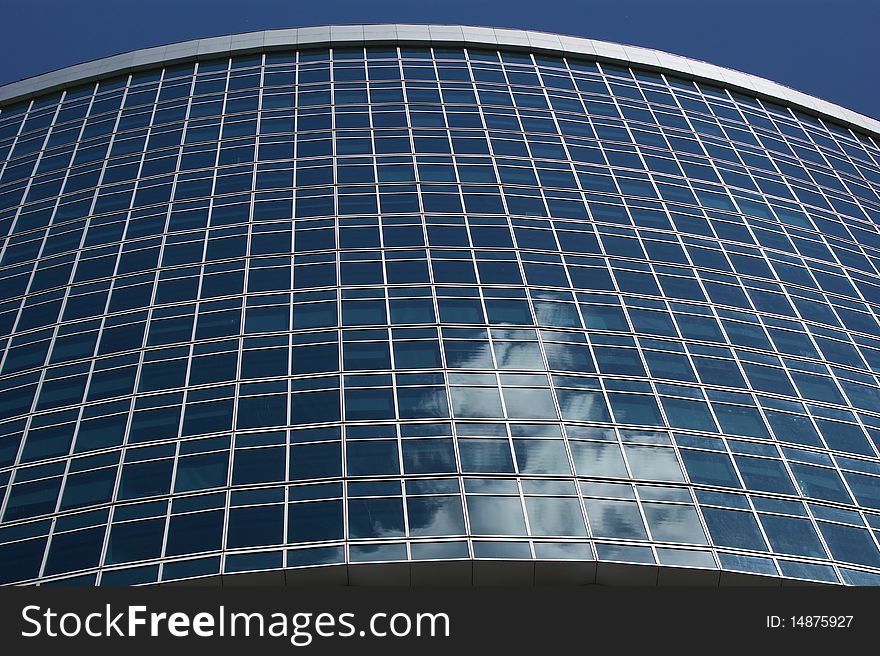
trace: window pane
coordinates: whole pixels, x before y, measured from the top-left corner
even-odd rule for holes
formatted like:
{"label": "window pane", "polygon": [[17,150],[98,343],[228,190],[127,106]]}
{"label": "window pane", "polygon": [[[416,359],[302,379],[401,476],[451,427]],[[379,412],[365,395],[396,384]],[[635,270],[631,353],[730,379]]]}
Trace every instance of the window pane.
{"label": "window pane", "polygon": [[751,513],[715,508],[703,508],[703,514],[714,544],[718,546],[766,551],[766,546],[758,528],[757,522]]}
{"label": "window pane", "polygon": [[760,515],[760,519],[773,550],[779,553],[807,556],[817,558],[827,557],[810,520],[774,515]]}
{"label": "window pane", "polygon": [[706,545],[707,541],[701,524],[694,508],[690,506],[666,504],[645,503],[643,506],[646,518],[654,540],[666,542],[679,542],[691,544]]}
{"label": "window pane", "polygon": [[526,535],[526,528],[519,497],[484,496],[476,496],[468,495],[467,502],[471,531],[475,535]]}
{"label": "window pane", "polygon": [[576,471],[578,476],[599,477],[628,478],[628,473],[626,469],[619,445],[602,443],[571,441],[570,444]]}
{"label": "window pane", "polygon": [[402,499],[398,498],[371,498],[367,499],[349,499],[348,504],[349,515],[348,519],[349,529],[349,537],[353,539],[377,537],[395,537],[404,535],[404,523]]}
{"label": "window pane", "polygon": [[410,535],[414,537],[431,536],[461,535],[465,533],[464,520],[460,496],[428,496],[426,497],[411,497],[407,499],[407,512],[410,529]]}
{"label": "window pane", "polygon": [[623,448],[635,479],[670,481],[683,481],[684,479],[674,451],[668,448],[630,445],[626,444]]}
{"label": "window pane", "polygon": [[529,519],[531,534],[538,536],[586,536],[586,529],[580,504],[576,498],[526,497],[525,501]]}
{"label": "window pane", "polygon": [[637,504],[633,502],[595,499],[585,499],[584,501],[592,533],[594,537],[646,540],[647,534]]}

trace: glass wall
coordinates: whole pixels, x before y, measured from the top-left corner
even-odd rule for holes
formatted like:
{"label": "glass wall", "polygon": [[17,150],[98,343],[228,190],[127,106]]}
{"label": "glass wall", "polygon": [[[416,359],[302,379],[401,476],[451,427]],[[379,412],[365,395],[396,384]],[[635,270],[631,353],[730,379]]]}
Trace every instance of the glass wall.
{"label": "glass wall", "polygon": [[877,138],[717,86],[564,56],[475,49],[370,47],[253,53],[144,71],[56,92],[0,110],[0,583],[136,584],[215,574],[350,562],[485,558],[597,560],[721,569],[847,584],[880,583],[880,196],[880,151]]}

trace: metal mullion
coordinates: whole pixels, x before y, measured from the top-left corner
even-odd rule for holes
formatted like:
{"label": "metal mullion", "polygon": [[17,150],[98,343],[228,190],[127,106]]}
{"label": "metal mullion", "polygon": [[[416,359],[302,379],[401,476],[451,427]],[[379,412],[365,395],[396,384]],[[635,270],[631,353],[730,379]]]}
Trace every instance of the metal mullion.
{"label": "metal mullion", "polygon": [[689,477],[686,468],[684,467],[677,442],[673,440],[674,449],[678,460],[684,474],[684,481],[681,485],[686,489],[690,499],[690,504],[694,507],[697,518],[706,539],[706,547],[711,555],[716,567],[719,571],[723,569],[721,565],[718,553],[717,548],[713,543],[712,537],[701,506],[696,496],[697,488],[695,484],[689,481]]}
{"label": "metal mullion", "polygon": [[[149,322],[145,322],[145,329],[141,344],[139,348],[137,368],[132,395],[129,404],[129,408],[126,426],[122,444],[119,448],[120,457],[120,461],[117,467],[117,475],[113,491],[111,496],[110,509],[106,525],[107,529],[105,533],[104,544],[102,548],[102,556],[99,564],[103,576],[103,564],[107,554],[113,518],[116,508],[120,503],[118,496],[121,484],[122,474],[125,463],[125,456],[129,449],[130,428],[135,412],[135,403],[138,397],[137,394],[144,354],[145,343],[148,336],[147,326]],[[108,292],[103,321],[100,330],[101,336],[106,327],[106,308],[108,307],[113,286],[115,282],[116,278],[111,278],[111,288]],[[95,364],[99,357],[96,353],[92,361],[89,384],[94,371]],[[117,270],[121,255],[122,241],[120,241],[120,250],[117,251]],[[122,100],[123,105],[128,92],[129,86],[126,86],[126,91]],[[152,118],[155,114],[155,102],[153,108],[151,115],[151,125],[152,123]],[[117,119],[117,125],[122,112],[121,109]],[[113,145],[108,145],[108,157],[110,150]],[[92,203],[94,203],[97,197],[96,193]],[[154,279],[154,289],[153,293],[155,294],[155,276]],[[148,320],[152,313],[148,311]],[[104,170],[106,170],[106,161],[105,159]],[[130,215],[131,210],[126,211]],[[134,196],[131,198],[133,203]],[[123,240],[126,236],[123,234]]]}
{"label": "metal mullion", "polygon": [[[222,107],[221,108],[221,113],[217,116],[219,129],[214,159],[211,176],[212,180],[211,190],[207,197],[209,204],[210,217],[213,218],[213,210],[215,203],[215,195],[221,145],[224,141],[223,134],[223,129],[229,117],[226,112],[229,98],[229,81],[231,77],[231,59],[227,57],[227,66],[225,73]],[[177,170],[178,181],[181,173]],[[208,229],[210,229],[210,218],[209,220]],[[256,137],[255,139],[255,148],[256,146]]]}
{"label": "metal mullion", "polygon": [[[463,214],[468,213],[465,208],[463,186],[458,170],[458,158],[453,150],[446,102],[442,94],[442,87],[435,57],[432,52],[431,61],[431,67],[435,74],[438,92],[440,96],[439,107],[444,119],[445,126],[443,130],[450,148],[450,153],[449,157],[452,161],[452,165],[455,172],[458,193],[462,203]],[[428,222],[422,196],[422,184],[421,177],[418,171],[418,158],[415,147],[415,129],[410,125],[409,131],[416,174],[420,213],[424,224],[426,249],[429,261],[432,265],[433,261],[427,228]],[[427,157],[443,157],[443,154],[428,154]],[[433,268],[431,264],[429,274],[433,284]],[[405,89],[403,78],[400,85]],[[407,111],[409,117],[409,105],[407,101]],[[408,95],[404,95],[405,99],[408,100]]]}
{"label": "metal mullion", "polygon": [[[47,226],[40,240],[41,244],[35,256],[30,260],[18,264],[30,264],[30,270],[28,274],[28,283],[22,295],[13,328],[10,333],[10,336],[17,335],[15,327],[21,319],[21,314],[25,307],[30,295],[27,291],[31,284],[39,264],[41,260],[39,255],[45,247],[45,243],[48,237],[49,227]],[[4,245],[0,245],[0,257],[5,256],[12,238],[4,240]],[[16,212],[15,223],[21,215],[24,204],[20,204]],[[23,201],[26,196],[30,187],[30,180],[23,194]],[[34,167],[38,166],[39,160],[42,155],[42,150],[36,161]],[[10,237],[12,234],[12,230],[10,230]],[[38,231],[34,231],[34,235]]]}
{"label": "metal mullion", "polygon": [[[568,143],[566,142],[565,135],[560,127],[559,118],[550,100],[549,93],[544,85],[542,80],[542,88],[549,107],[549,112],[560,138],[561,145],[567,157],[568,170],[570,170],[575,179],[578,186],[575,191],[579,194],[582,202],[588,207],[585,192],[581,187],[578,176],[578,172],[573,159],[571,156]],[[548,218],[553,226],[553,233],[557,232],[552,220],[554,217],[550,216],[549,205],[547,205],[548,213]],[[589,218],[585,221],[575,221],[580,224],[590,224],[594,222]],[[573,80],[571,73],[566,64],[565,70],[569,78]],[[546,197],[543,191],[543,186],[540,185],[542,193],[542,197],[546,203]],[[534,164],[533,159],[533,168],[537,168]],[[584,116],[587,117],[586,111]],[[578,102],[582,102],[580,98]],[[540,177],[538,179],[540,184]],[[568,276],[566,268],[566,275]]]}
{"label": "metal mullion", "polygon": [[[50,125],[46,127],[46,132],[42,139],[40,147],[37,151],[31,171],[24,185],[21,198],[15,211],[14,217],[9,230],[9,236],[13,235],[21,213],[27,204],[27,197],[33,183],[35,175],[43,156],[45,146],[61,105],[63,96],[60,96],[55,107]],[[22,130],[34,107],[35,100],[31,100],[27,112],[23,115],[19,130],[9,150],[9,156],[4,164],[4,170],[11,160],[11,156],[22,135]],[[8,246],[9,240],[5,240],[4,244],[0,247],[0,257],[5,256]],[[48,232],[48,225],[42,239],[44,243]],[[34,258],[36,262],[39,258]]]}
{"label": "metal mullion", "polygon": [[[117,507],[123,504],[125,500],[120,500],[119,496],[123,471],[125,464],[125,457],[128,450],[128,430],[126,433],[123,444],[119,448],[120,457],[117,466],[117,472],[110,498],[105,534],[98,565],[103,574],[103,569],[106,557],[115,514]],[[133,413],[133,408],[129,412],[129,426]]]}
{"label": "metal mullion", "polygon": [[[855,494],[852,492],[851,488],[835,458],[831,458],[832,464],[829,468],[835,472],[843,485],[846,492],[854,502],[853,504],[848,503],[843,503],[842,505],[854,507],[862,520],[863,528],[868,527],[868,532],[878,549],[880,549],[880,541],[864,519],[864,510]],[[841,502],[833,502],[838,504]]]}
{"label": "metal mullion", "polygon": [[[26,429],[23,430],[21,442],[19,446],[19,452],[16,457],[14,467],[20,466],[20,457],[23,452],[26,440],[25,437],[28,433],[32,419],[36,410],[36,404],[39,398],[39,393],[45,380],[45,375],[51,365],[48,361],[51,357],[51,353],[59,332],[67,300],[69,297],[69,292],[73,285],[72,281],[67,287],[67,290],[62,300],[62,304],[59,310],[58,316],[53,329],[53,334],[50,340],[50,345],[42,369],[38,383],[38,386],[35,392],[30,411],[26,419]],[[62,483],[62,487],[59,491],[58,499],[56,499],[56,510],[60,501],[63,492],[63,486],[66,481],[67,473],[69,469],[69,460],[63,475]],[[74,259],[74,268],[71,273],[72,276],[79,259],[79,255],[81,251],[77,248],[77,254]],[[76,422],[77,426],[81,420],[82,412],[84,406],[82,406]],[[86,231],[84,230],[80,240],[80,245],[85,237]],[[85,389],[88,389],[88,384],[91,376],[89,372]],[[41,260],[37,259],[34,268],[34,272],[36,271],[37,263]],[[23,298],[23,303],[28,298],[27,292]],[[90,106],[94,99],[93,94],[89,102]],[[24,304],[19,308],[19,313],[24,309]],[[72,443],[67,455],[74,446]],[[59,109],[63,101],[59,101]],[[90,363],[90,371],[94,363]],[[74,155],[76,150],[78,146],[74,147]],[[44,248],[45,244],[45,240],[48,236],[48,229],[47,236],[44,240]],[[16,334],[13,330],[11,335]],[[56,210],[57,208],[57,199],[56,201]],[[25,123],[23,119],[22,125]],[[59,111],[56,107],[56,112]]]}
{"label": "metal mullion", "polygon": [[[116,142],[118,136],[118,128],[122,115],[122,108],[128,93],[130,81],[130,75],[129,75],[121,98],[119,111],[117,110],[113,128],[108,136],[107,151],[102,163],[98,181],[96,182],[89,213],[90,217],[93,213],[103,184],[103,180],[107,170],[108,164],[111,158],[111,153],[113,146]],[[126,222],[130,219],[131,206],[134,200],[134,186],[132,189],[132,197],[128,207],[119,211],[126,213],[129,217]],[[124,233],[119,243],[120,247],[126,240],[126,236]],[[119,258],[117,256],[117,267]]]}
{"label": "metal mullion", "polygon": [[[389,353],[392,365],[390,370],[392,398],[394,413],[393,421],[397,424],[396,439],[398,454],[398,467],[399,475],[403,476],[402,444],[399,432],[399,406],[397,398],[397,378],[395,374],[395,360],[393,350],[393,341],[391,331],[391,310],[387,279],[384,269],[384,252],[382,258],[383,269],[382,274],[383,282],[380,287],[383,293],[383,306],[386,314],[385,337],[389,345]],[[373,111],[374,105],[371,98],[368,107],[370,126],[370,138],[373,151],[371,157],[375,183],[377,210],[377,217],[381,217],[381,195],[379,191],[378,158],[375,147],[376,135],[373,118]],[[341,262],[341,248],[337,253],[338,280],[340,301],[342,297]],[[408,528],[408,517],[405,504],[402,499],[405,524]],[[401,77],[401,88],[403,88],[403,77],[400,62],[397,58],[398,71]],[[339,227],[341,221],[337,213],[337,240]],[[340,347],[343,343],[342,331],[340,331],[339,339]],[[366,65],[366,75],[369,79],[369,66]],[[380,245],[383,243],[380,226]],[[370,80],[366,81],[369,89]],[[343,317],[340,313],[340,322]]]}
{"label": "metal mullion", "polygon": [[157,579],[160,581],[164,563],[166,559],[166,551],[168,539],[170,531],[170,521],[172,514],[173,499],[181,497],[175,494],[175,489],[178,471],[178,465],[180,461],[181,441],[179,438],[175,444],[174,456],[172,456],[173,462],[172,474],[169,486],[168,499],[165,512],[162,538],[159,552],[157,568]]}
{"label": "metal mullion", "polygon": [[[485,134],[490,146],[492,152],[489,156],[497,183],[499,189],[503,189],[501,178],[498,167],[497,157],[494,153],[494,148],[491,148],[491,140],[489,136],[489,128],[485,127]],[[505,218],[508,231],[514,244],[516,243],[513,221],[507,205],[506,195],[501,191],[502,205],[505,211]],[[523,289],[528,287],[519,247],[514,246],[512,250],[515,254],[518,270],[523,281]],[[485,119],[485,112],[482,104],[478,102],[477,109],[484,127],[488,125]],[[479,278],[479,268],[477,264],[476,247],[471,244],[471,248],[473,249],[475,266],[477,267],[477,273]],[[473,79],[473,68],[469,59],[467,63],[469,73]],[[505,252],[504,247],[490,249],[494,252]],[[504,75],[506,81],[506,70],[502,66],[500,69]],[[535,320],[533,307],[530,302],[530,310]],[[470,228],[470,216],[467,221],[468,233]],[[457,165],[455,166],[457,179],[459,179]],[[510,86],[508,81],[506,87],[501,87],[509,90]],[[463,192],[462,194],[462,204],[464,208]],[[459,182],[459,187],[461,190],[461,182]],[[566,270],[566,276],[568,280],[568,275]],[[482,279],[480,285],[482,289]],[[514,288],[519,286],[512,285]],[[527,297],[531,298],[530,293]],[[534,171],[534,163],[532,167]],[[537,322],[535,324],[537,328]]]}
{"label": "metal mullion", "polygon": [[[90,215],[93,213],[109,160],[111,150],[116,138],[116,132],[122,113],[121,109],[127,95],[130,76],[128,76],[126,86],[120,102],[120,109],[117,114],[107,147],[107,153],[101,166],[101,171],[90,205]],[[107,299],[101,316],[102,322],[99,333],[103,335],[107,322],[109,304],[118,274],[118,269],[124,250],[124,246],[127,242],[125,232],[116,245],[116,260],[113,271],[108,278],[108,290]],[[123,211],[127,217],[125,222],[126,230],[131,217],[131,203],[133,199],[133,195],[128,208]],[[92,359],[92,371],[99,357],[97,351],[100,341],[96,346],[96,352]],[[114,244],[107,244],[108,247]],[[89,382],[91,384],[91,374]]]}
{"label": "metal mullion", "polygon": [[[336,331],[337,353],[337,399],[339,406],[339,419],[337,423],[339,428],[340,458],[340,476],[342,512],[342,553],[343,563],[347,565],[350,561],[349,508],[348,483],[349,479],[347,456],[348,437],[347,432],[345,391],[346,387],[346,378],[343,367],[343,311],[341,277],[341,259],[340,255],[338,197],[337,106],[335,97],[337,90],[334,72],[335,58],[331,49],[328,65],[329,86],[331,95],[330,122],[330,131],[332,150],[330,157],[332,175],[334,234],[336,241],[335,266],[336,286],[334,291],[337,321]],[[364,61],[364,88],[367,95],[367,106],[371,117],[371,107],[366,59],[366,53],[362,50]],[[296,157],[295,157],[297,172],[299,167],[299,139],[297,135]],[[297,105],[299,102],[299,67],[297,67]],[[299,126],[300,107],[297,106],[297,129]],[[293,347],[293,340],[291,336],[290,352],[292,357]],[[293,396],[292,383],[290,388],[291,403]],[[380,222],[380,239],[381,241],[381,221]],[[295,376],[291,368],[290,375]],[[381,219],[381,212],[376,216]],[[378,196],[378,179],[376,183]]]}
{"label": "metal mullion", "polygon": [[[72,147],[70,164],[65,170],[61,186],[55,200],[54,208],[52,213],[53,219],[57,212],[62,196],[62,192],[70,176],[71,167],[74,159],[79,149],[81,136],[84,130],[86,122],[84,118]],[[79,259],[79,253],[87,232],[86,228],[87,222],[84,225],[83,233],[80,239],[80,245],[76,248],[77,254],[75,258],[74,269]],[[49,228],[54,225],[54,221],[47,226],[46,238],[40,250],[41,255],[45,248],[45,243],[48,239]],[[91,95],[88,103],[87,114],[90,110],[94,100],[94,95]],[[61,225],[74,224],[74,220]],[[59,103],[59,114],[60,108],[63,103],[63,98]],[[35,169],[40,165],[37,162]],[[73,284],[68,283],[68,288]],[[39,262],[40,258],[36,260]]]}
{"label": "metal mullion", "polygon": [[[371,159],[375,183],[375,195],[377,207],[377,216],[382,216],[381,203],[380,182],[378,172],[378,155],[376,147],[376,129],[373,118],[374,106],[372,98],[368,95],[368,110],[370,141],[372,149]],[[398,58],[397,65],[401,80],[401,91],[403,96],[403,76],[400,61]],[[365,59],[367,84],[368,94],[370,89],[369,68],[367,60]],[[335,127],[336,115],[334,104],[333,121]],[[337,226],[342,222],[337,212]],[[390,307],[385,307],[388,313],[390,324]],[[333,66],[331,66],[331,80],[333,76]],[[386,306],[388,306],[387,295],[386,291]],[[338,133],[334,128],[334,135]],[[383,266],[383,279],[385,279],[384,272]],[[341,278],[338,279],[341,287]],[[339,162],[335,157],[334,162]],[[404,94],[404,106],[406,97]],[[337,189],[338,187],[338,177],[337,179]],[[380,235],[380,244],[382,243]],[[387,287],[387,280],[385,284]]]}
{"label": "metal mullion", "polygon": [[[474,558],[466,493],[464,489],[464,473],[462,464],[456,418],[454,414],[448,365],[443,344],[444,337],[442,327],[443,323],[440,314],[438,289],[435,282],[427,230],[427,225],[421,193],[421,182],[414,139],[415,135],[411,119],[411,107],[408,97],[408,90],[403,79],[401,83],[404,95],[405,109],[408,122],[408,134],[412,155],[412,159],[421,216],[419,221],[425,245],[426,266],[428,275],[428,283],[431,294],[431,300],[436,322],[434,326],[437,331],[438,345],[440,349],[444,383],[444,392],[447,403],[450,431],[456,468],[456,478],[458,482],[460,503],[462,508],[465,537],[469,558]],[[456,176],[458,194],[464,209],[463,193],[454,157],[452,166]],[[436,63],[431,52],[431,67],[436,71]],[[383,249],[384,258],[384,231],[380,231]],[[441,110],[445,118],[445,107],[441,101]],[[490,348],[490,357],[494,358]]]}
{"label": "metal mullion", "polygon": [[[247,289],[251,261],[251,246],[253,231],[253,218],[251,212],[246,231],[247,245],[244,260],[242,291],[239,303],[240,313],[238,331],[236,337],[238,358],[237,371],[240,375],[241,354],[243,350],[242,338],[247,307]],[[231,384],[234,386],[232,400],[233,404],[230,433],[234,438],[230,444],[230,464],[227,475],[228,486],[232,486],[233,469],[235,462],[234,456],[238,435],[236,428],[237,423],[241,380],[240,376]],[[229,81],[232,75],[231,63],[226,72],[226,85],[224,90],[223,111],[221,115],[221,132],[218,141],[214,172],[214,183],[211,196],[209,200],[212,214],[215,200],[217,174],[222,140],[222,129],[228,118],[226,111],[229,95]],[[225,568],[229,522],[229,512],[231,496],[227,495],[227,503],[221,539],[221,560],[219,574],[223,575]],[[197,323],[202,310],[202,303],[200,299],[193,325],[193,342],[191,353],[195,352]],[[186,403],[184,410],[190,405],[190,388],[187,388]],[[194,356],[190,355],[188,378],[191,373]],[[185,413],[181,411],[181,422],[183,422]],[[204,281],[205,273],[203,265],[202,284]],[[216,383],[211,387],[220,387]],[[232,339],[229,335],[225,339]]]}
{"label": "metal mullion", "polygon": [[[557,424],[560,428],[561,432],[561,438],[571,472],[571,478],[576,490],[575,494],[579,504],[582,517],[584,520],[588,538],[592,536],[589,519],[587,516],[582,494],[577,478],[577,472],[572,451],[560,406],[555,390],[555,386],[552,381],[553,375],[550,369],[542,336],[536,322],[536,330],[539,336],[538,340],[538,344],[542,357],[547,365],[546,374],[550,381],[548,389],[550,390],[551,401],[557,416]],[[590,547],[592,553],[592,546]]]}
{"label": "metal mullion", "polygon": [[[192,367],[195,336],[200,307],[202,302],[200,298],[205,272],[205,257],[210,227],[206,226],[203,241],[202,261],[199,265],[199,280],[196,292],[196,298],[191,302],[194,307],[192,316],[193,320],[189,338],[185,345],[189,353],[187,360],[184,383],[181,400],[181,411],[178,419],[177,434],[179,441],[183,425],[185,406],[184,400],[188,397],[189,383]],[[168,206],[168,215],[165,220],[169,222],[174,202],[174,197],[179,179],[179,165],[182,159],[186,132],[189,126],[189,118],[192,106],[192,96],[191,96],[187,106],[187,111],[184,120],[185,127],[181,139],[181,145],[178,149],[177,161],[178,163],[172,183],[171,197]],[[149,313],[147,328],[145,332],[145,342],[144,348],[149,348],[146,342],[149,338],[149,329],[152,325],[155,315],[156,296],[159,286],[159,277],[157,273],[153,294],[153,300]],[[192,94],[197,80],[197,72],[194,72],[191,90]],[[207,209],[210,213],[212,199],[208,199]],[[130,413],[130,419],[134,418],[135,410],[133,407]],[[167,241],[167,232],[162,249],[164,254],[164,245]],[[158,263],[161,267],[161,258]],[[163,554],[165,546],[163,542]],[[217,155],[215,153],[215,164]]]}
{"label": "metal mullion", "polygon": [[[547,112],[555,127],[560,141],[560,145],[567,158],[565,162],[577,181],[576,171],[574,168],[574,163],[572,159],[559,124],[557,115],[550,98],[548,90],[544,83],[541,75],[538,76],[541,84],[540,88],[542,95],[546,101],[548,106]],[[538,181],[538,188],[541,194],[541,198],[547,212],[547,219],[550,223],[555,237],[555,228],[549,206],[547,199],[546,186],[540,183],[540,178],[537,173],[538,168],[530,145],[529,148],[531,165]],[[586,205],[584,193],[579,184],[577,190],[563,190],[567,192],[575,191],[579,196],[581,201]],[[528,145],[529,141],[526,135],[525,128],[523,128],[525,140]],[[539,68],[537,64],[533,64],[537,75]],[[550,161],[561,162],[562,160],[555,159]],[[517,107],[517,112],[519,115],[519,107]],[[568,275],[566,271],[566,277],[568,280]],[[584,223],[582,220],[577,223]],[[591,221],[587,218],[587,222]]]}
{"label": "metal mullion", "polygon": [[[22,438],[11,471],[18,471],[22,466],[21,458],[23,454],[33,419],[37,414],[36,406],[39,399],[39,394],[45,381],[46,373],[51,366],[45,361],[39,373],[33,399],[31,401],[30,409],[24,419],[25,425],[22,431]],[[84,390],[88,390],[97,356],[96,354],[90,361],[88,378]],[[56,324],[50,343],[46,358],[50,358],[51,347],[58,330],[58,324]],[[80,403],[79,414],[75,423],[79,424],[86,401],[82,400]],[[56,510],[60,502],[62,491],[59,487],[59,493],[56,499]],[[2,509],[4,513],[10,495],[6,495]],[[62,484],[66,481],[66,474],[69,464],[69,459],[63,475]],[[70,455],[70,451],[73,447],[73,442],[68,450],[67,459]],[[12,485],[10,481],[9,488]]]}
{"label": "metal mullion", "polygon": [[[654,564],[659,564],[659,559],[657,553],[657,543],[659,540],[655,539],[649,523],[647,520],[647,515],[643,506],[643,503],[634,480],[630,480],[629,484],[633,494],[636,507],[644,526],[647,538],[649,548],[651,549],[654,560]],[[624,457],[626,456],[624,449]]]}
{"label": "metal mullion", "polygon": [[[514,479],[518,490],[518,498],[523,516],[525,528],[525,535],[521,537],[525,539],[530,554],[530,558],[533,562],[536,558],[534,545],[532,538],[531,528],[527,508],[525,502],[525,497],[522,484],[522,475],[518,473]],[[512,452],[515,460],[515,451]],[[510,439],[512,444],[512,436]]]}
{"label": "metal mullion", "polygon": [[[506,400],[505,400],[500,382],[500,371],[496,370],[491,373],[495,381],[494,388],[498,394],[503,415],[500,421],[503,422],[509,451],[514,465],[514,473],[511,475],[517,478],[522,475],[517,459],[509,424]],[[521,488],[518,483],[518,488],[522,497]],[[486,423],[499,423],[491,420]],[[524,507],[522,512],[526,513]]]}
{"label": "metal mullion", "polygon": [[[434,277],[427,227],[427,222],[421,190],[422,184],[418,168],[418,158],[415,147],[415,134],[411,119],[411,107],[405,82],[402,72],[401,86],[404,99],[404,108],[407,118],[407,135],[410,145],[415,184],[419,206],[419,214],[418,221],[420,225],[425,246],[425,259],[428,276],[428,283],[431,293],[431,300],[435,318],[435,325],[438,335],[438,341],[442,342],[440,313],[438,297],[438,291]],[[445,367],[445,355],[441,346],[441,364],[444,368],[444,384],[450,415],[452,421],[452,410],[451,395],[448,382],[448,373]],[[380,247],[383,253],[383,263],[387,261],[385,241],[384,237],[385,219],[380,207]],[[459,197],[463,200],[460,181],[457,186]],[[455,453],[459,454],[457,440],[454,440]],[[457,166],[453,166],[458,181]],[[445,122],[445,110],[441,101],[441,109],[444,113]],[[432,54],[432,68],[435,65]],[[389,299],[389,313],[390,311],[390,297]],[[402,71],[402,61],[400,65]]]}
{"label": "metal mullion", "polygon": [[[162,261],[168,237],[168,222],[171,214],[172,200],[169,200],[165,213],[165,227],[159,249],[156,268],[153,273],[152,289],[149,306],[145,308],[147,312],[144,333],[138,353],[137,369],[129,414],[129,426],[134,415],[134,406],[138,397],[138,390],[146,353],[148,349],[147,342],[149,335],[149,327],[152,322],[158,289],[160,274],[162,270]],[[150,126],[147,139],[152,131],[152,124],[155,117],[157,105],[154,103],[151,115]],[[143,152],[139,169],[139,173],[142,168],[146,157],[146,151]],[[114,278],[113,290],[108,295],[108,304],[113,291],[115,291],[115,282],[119,278]],[[176,176],[172,183],[172,199],[176,183]],[[195,75],[190,82],[190,95],[194,84]],[[178,164],[180,160],[180,147],[178,147]],[[191,104],[187,102],[187,116]],[[172,473],[172,490],[174,474]],[[183,124],[186,126],[186,116]],[[131,199],[134,201],[134,191]],[[162,550],[164,550],[164,537]],[[126,433],[126,445],[128,436]],[[168,524],[166,520],[166,532]],[[168,512],[170,513],[170,503]],[[182,132],[181,139],[184,137]]]}
{"label": "metal mullion", "polygon": [[[0,178],[11,161],[11,155],[22,133],[23,128],[31,108],[33,107],[33,100],[29,100],[27,109],[20,114],[21,118],[15,134],[11,138],[7,157],[0,164]],[[35,161],[34,170],[36,169],[36,163]],[[24,198],[24,193],[22,196],[22,201]],[[0,114],[0,118],[2,118],[2,114]],[[59,100],[59,107],[61,103]],[[85,117],[83,121],[85,124]]]}
{"label": "metal mullion", "polygon": [[260,129],[263,118],[263,112],[262,108],[263,100],[263,83],[265,70],[264,61],[264,56],[261,52],[260,56],[259,73],[259,84],[256,90],[257,101],[255,134],[254,137],[254,153],[253,160],[250,164],[251,168],[251,188],[249,192],[250,198],[250,224],[253,225],[254,221],[254,217],[253,213],[256,206],[257,191],[256,188],[256,180],[257,164],[259,153],[259,145],[261,137]]}
{"label": "metal mullion", "polygon": [[[821,349],[816,341],[812,332],[806,324],[805,336],[821,356],[821,361],[826,368],[835,388],[845,401],[845,406],[849,408],[854,408],[851,403],[843,387],[834,373],[829,366],[829,362],[825,359]],[[797,314],[797,320],[802,322],[801,313],[797,307],[791,300],[791,295],[785,285],[780,285],[782,294]],[[794,382],[794,378],[789,373],[789,368],[787,364],[782,361],[783,369],[790,379],[796,391],[800,394],[798,387]],[[763,325],[763,314],[758,311]],[[829,303],[829,305],[834,313],[834,306]],[[785,354],[781,354],[776,352],[778,356],[785,357]],[[820,402],[820,404],[828,403],[830,402]],[[786,319],[791,320],[791,318],[786,316]]]}
{"label": "metal mullion", "polygon": [[[45,574],[45,569],[48,562],[48,556],[53,543],[58,519],[59,509],[58,511],[66,484],[70,466],[70,459],[68,459],[61,477],[61,483],[56,501],[55,510],[54,509],[48,518],[50,522],[46,541],[36,579],[40,580],[44,578]],[[11,483],[7,486],[11,489]],[[23,438],[22,442],[26,441]]]}
{"label": "metal mullion", "polygon": [[752,491],[747,486],[743,488],[748,492],[745,496],[749,507],[749,512],[752,514],[761,536],[765,544],[768,548],[767,552],[760,553],[766,553],[768,558],[772,561],[777,572],[777,576],[781,575],[781,570],[776,560],[778,555],[773,550],[772,545],[760,519],[760,515],[754,505],[751,495]]}
{"label": "metal mullion", "polygon": [[[841,565],[851,565],[853,564],[837,560],[830,549],[823,533],[819,527],[819,524],[807,499],[803,499],[801,502],[806,512],[806,516],[814,530],[822,547],[827,555],[825,559],[820,559],[826,564],[832,567],[839,581],[844,580],[840,573],[840,569]],[[874,533],[869,527],[868,532]],[[798,558],[804,558],[799,555]],[[874,538],[875,543],[877,538]]]}

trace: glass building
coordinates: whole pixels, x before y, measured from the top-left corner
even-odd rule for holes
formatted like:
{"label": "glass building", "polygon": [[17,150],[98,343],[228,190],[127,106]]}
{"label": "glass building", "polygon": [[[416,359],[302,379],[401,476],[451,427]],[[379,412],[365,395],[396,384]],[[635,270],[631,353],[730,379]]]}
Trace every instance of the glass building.
{"label": "glass building", "polygon": [[387,25],[281,30],[189,42],[112,57],[0,86],[0,583],[135,584],[203,578],[213,581],[383,583],[790,583],[797,580],[852,585],[880,584],[880,122],[765,80],[655,51],[541,33],[442,26]]}

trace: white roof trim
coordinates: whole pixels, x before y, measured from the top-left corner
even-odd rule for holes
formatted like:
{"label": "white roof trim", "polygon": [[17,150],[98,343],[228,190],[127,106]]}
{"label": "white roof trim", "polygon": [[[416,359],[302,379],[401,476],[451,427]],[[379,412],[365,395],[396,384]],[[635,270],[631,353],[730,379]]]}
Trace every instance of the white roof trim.
{"label": "white roof trim", "polygon": [[534,31],[480,27],[441,25],[386,24],[382,25],[344,25],[273,30],[200,39],[134,51],[72,66],[0,86],[0,106],[73,85],[117,74],[226,54],[295,48],[365,44],[405,44],[424,43],[527,50],[532,52],[579,55],[590,59],[645,68],[723,85],[727,88],[748,93],[768,99],[880,136],[880,121],[760,77],[652,49]]}

